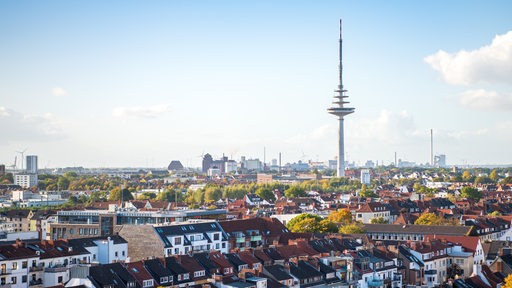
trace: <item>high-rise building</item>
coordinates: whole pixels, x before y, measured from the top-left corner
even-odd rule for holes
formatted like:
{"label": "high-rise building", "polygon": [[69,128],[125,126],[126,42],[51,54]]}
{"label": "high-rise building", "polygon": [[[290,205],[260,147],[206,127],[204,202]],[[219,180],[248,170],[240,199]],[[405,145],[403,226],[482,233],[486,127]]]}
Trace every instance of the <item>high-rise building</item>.
{"label": "high-rise building", "polygon": [[6,171],[5,170],[5,165],[1,164],[0,167],[0,176],[6,175],[5,174]]}
{"label": "high-rise building", "polygon": [[26,173],[31,174],[38,174],[38,157],[35,155],[27,155],[26,158]]}
{"label": "high-rise building", "polygon": [[339,89],[335,90],[336,95],[334,97],[333,106],[328,109],[328,113],[332,114],[338,117],[339,122],[338,141],[338,152],[337,175],[339,177],[345,176],[345,166],[344,143],[344,116],[345,116],[354,112],[355,108],[344,107],[344,104],[348,104],[349,102],[344,100],[349,97],[344,93],[348,91],[343,88],[342,73],[342,23],[340,18],[340,27],[339,50],[339,83],[338,88]]}
{"label": "high-rise building", "polygon": [[371,179],[370,170],[368,169],[362,169],[361,172],[361,183],[367,185],[369,185],[371,183]]}
{"label": "high-rise building", "polygon": [[17,174],[15,175],[14,176],[14,184],[17,185],[22,186],[20,187],[25,188],[36,187],[38,183],[38,175],[36,174]]}

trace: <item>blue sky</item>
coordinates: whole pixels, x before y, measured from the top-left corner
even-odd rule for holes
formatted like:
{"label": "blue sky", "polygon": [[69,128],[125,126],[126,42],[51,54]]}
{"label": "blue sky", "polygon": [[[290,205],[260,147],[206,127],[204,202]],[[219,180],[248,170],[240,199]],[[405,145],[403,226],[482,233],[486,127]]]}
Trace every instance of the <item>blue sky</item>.
{"label": "blue sky", "polygon": [[356,112],[345,119],[345,141],[346,159],[361,164],[367,160],[392,162],[395,151],[400,159],[422,163],[429,161],[429,131],[434,128],[434,152],[447,155],[448,164],[512,164],[512,80],[512,26],[511,1],[131,1],[0,1],[0,163],[12,164],[16,151],[27,149],[26,153],[39,155],[40,167],[83,166],[88,167],[165,166],[173,159],[181,160],[184,165],[199,166],[201,153],[209,152],[216,158],[224,154],[237,160],[242,156],[262,159],[265,146],[268,161],[282,152],[284,162],[334,159],[336,152],[336,119],[325,111],[331,104],[337,82],[339,18],[343,18],[344,52],[344,84]]}

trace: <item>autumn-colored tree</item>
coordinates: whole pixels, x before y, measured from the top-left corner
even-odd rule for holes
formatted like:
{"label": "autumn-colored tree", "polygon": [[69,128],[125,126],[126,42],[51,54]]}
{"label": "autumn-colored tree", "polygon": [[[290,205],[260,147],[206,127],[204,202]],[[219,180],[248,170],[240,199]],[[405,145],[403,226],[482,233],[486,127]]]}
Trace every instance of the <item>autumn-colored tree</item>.
{"label": "autumn-colored tree", "polygon": [[291,219],[285,226],[292,232],[320,232],[321,228],[320,222],[323,220],[320,216],[312,214],[303,213]]}
{"label": "autumn-colored tree", "polygon": [[120,189],[118,186],[110,191],[110,194],[108,200],[111,201],[117,201],[121,200],[125,201],[132,200],[134,199],[132,194],[128,189],[124,188],[125,189]]}
{"label": "autumn-colored tree", "polygon": [[512,288],[512,274],[509,274],[504,280],[504,285],[500,286],[503,288]]}
{"label": "autumn-colored tree", "polygon": [[364,227],[362,224],[355,222],[347,225],[345,225],[340,227],[338,232],[342,234],[361,234],[365,233]]}
{"label": "autumn-colored tree", "polygon": [[328,216],[327,219],[332,222],[336,223],[349,224],[351,221],[352,223],[352,214],[349,209],[339,209],[341,210],[331,212]]}
{"label": "autumn-colored tree", "polygon": [[489,177],[492,182],[497,183],[499,179],[499,176],[496,169],[494,169],[494,171],[493,169],[489,175]]}
{"label": "autumn-colored tree", "polygon": [[502,214],[498,211],[494,211],[488,214],[490,216],[494,216],[494,217],[498,216],[502,216]]}
{"label": "autumn-colored tree", "polygon": [[381,216],[379,217],[375,217],[370,219],[370,223],[373,224],[387,224],[390,222],[387,219]]}
{"label": "autumn-colored tree", "polygon": [[473,182],[474,178],[474,176],[468,171],[464,171],[462,175],[462,180],[465,182]]}
{"label": "autumn-colored tree", "polygon": [[436,213],[424,213],[413,223],[416,225],[442,225],[443,223],[443,219],[435,214]]}

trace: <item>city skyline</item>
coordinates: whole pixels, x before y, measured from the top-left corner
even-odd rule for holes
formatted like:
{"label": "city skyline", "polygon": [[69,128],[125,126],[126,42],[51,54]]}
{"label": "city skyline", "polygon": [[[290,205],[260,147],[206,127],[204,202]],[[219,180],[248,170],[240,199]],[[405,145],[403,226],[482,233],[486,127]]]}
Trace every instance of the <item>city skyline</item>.
{"label": "city skyline", "polygon": [[462,1],[417,3],[403,1],[354,3],[347,1],[298,2],[294,1],[260,1],[252,3],[187,1],[121,2],[14,1],[0,3],[0,35],[3,39],[0,50],[0,164],[11,165],[20,150],[39,157],[39,168],[75,166],[92,167],[166,167],[171,160],[180,160],[185,166],[199,167],[203,153],[209,153],[216,159],[224,155],[238,160],[242,156],[263,160],[265,151],[267,163],[282,153],[283,163],[305,160],[332,160],[337,152],[337,123],[324,110],[331,104],[337,82],[338,20],[343,18],[343,82],[350,92],[350,105],[358,111],[345,119],[345,160],[362,164],[367,160],[394,163],[394,152],[403,160],[425,163],[430,161],[430,129],[434,130],[434,154],[445,154],[447,164],[512,164],[512,122],[508,116],[512,109],[512,26],[508,16],[512,3],[498,0],[492,3]]}

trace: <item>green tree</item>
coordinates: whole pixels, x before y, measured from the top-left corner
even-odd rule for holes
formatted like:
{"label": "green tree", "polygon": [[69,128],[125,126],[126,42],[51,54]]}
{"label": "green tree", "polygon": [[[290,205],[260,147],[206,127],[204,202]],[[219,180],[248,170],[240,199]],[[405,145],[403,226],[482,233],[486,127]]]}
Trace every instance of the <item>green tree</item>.
{"label": "green tree", "polygon": [[488,184],[493,182],[490,177],[484,176],[479,176],[475,178],[474,183],[477,184]]}
{"label": "green tree", "polygon": [[375,193],[372,189],[367,189],[366,185],[363,184],[360,191],[359,195],[362,197],[373,198],[378,198],[379,196],[379,195]]}
{"label": "green tree", "polygon": [[275,196],[271,189],[267,187],[259,187],[255,192],[255,194],[259,196],[259,197],[268,201],[273,201],[275,200]]}
{"label": "green tree", "polygon": [[443,223],[443,219],[435,214],[436,213],[424,213],[413,223],[416,225],[442,225]]}
{"label": "green tree", "polygon": [[466,186],[461,189],[461,197],[469,199],[474,199],[472,200],[478,201],[480,200],[482,196],[482,192],[477,189],[473,187],[467,186]]}
{"label": "green tree", "polygon": [[67,190],[69,186],[70,182],[70,180],[66,177],[64,176],[60,176],[58,179],[57,183],[59,191],[60,190]]}
{"label": "green tree", "polygon": [[162,201],[168,201],[170,202],[181,201],[181,192],[176,190],[177,189],[165,189],[167,190],[160,192],[157,196],[156,194],[155,200]]}
{"label": "green tree", "polygon": [[381,216],[379,217],[375,217],[370,219],[370,223],[373,224],[387,224],[389,223],[387,219]]}
{"label": "green tree", "polygon": [[125,189],[120,189],[118,186],[110,191],[110,194],[108,200],[111,201],[120,201],[121,199],[124,201],[133,200],[133,196],[131,192],[128,189],[124,188]]}
{"label": "green tree", "polygon": [[334,223],[326,219],[324,219],[319,222],[320,229],[319,227],[319,232],[326,233],[334,233],[338,231],[338,226]]}
{"label": "green tree", "polygon": [[209,203],[217,201],[222,198],[222,190],[218,187],[206,187],[204,193],[204,202]]}
{"label": "green tree", "polygon": [[361,234],[365,233],[365,230],[363,225],[359,223],[356,222],[346,225],[340,227],[338,232],[342,234]]}
{"label": "green tree", "polygon": [[291,219],[285,226],[292,232],[320,232],[321,228],[320,222],[323,220],[320,216],[312,214],[303,213]]}
{"label": "green tree", "polygon": [[512,184],[512,176],[508,176],[504,178],[501,182],[501,184]]}
{"label": "green tree", "polygon": [[291,186],[291,187],[285,190],[284,192],[285,196],[289,198],[304,197],[308,194],[306,192],[304,189],[297,186]]}
{"label": "green tree", "polygon": [[338,211],[334,211],[329,214],[327,218],[330,221],[336,223],[348,224],[352,222],[353,216],[352,218],[352,214],[349,209],[345,208],[346,209],[339,209]]}
{"label": "green tree", "polygon": [[492,182],[497,183],[499,179],[499,177],[498,173],[496,169],[493,169],[489,175],[489,177]]}

